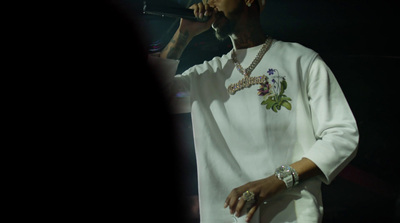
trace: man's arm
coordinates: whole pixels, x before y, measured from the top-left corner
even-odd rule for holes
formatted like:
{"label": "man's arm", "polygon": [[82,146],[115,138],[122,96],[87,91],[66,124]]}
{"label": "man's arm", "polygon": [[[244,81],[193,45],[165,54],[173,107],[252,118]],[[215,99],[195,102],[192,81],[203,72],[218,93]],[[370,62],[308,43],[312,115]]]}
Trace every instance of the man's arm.
{"label": "man's arm", "polygon": [[198,22],[181,19],[179,28],[174,35],[171,40],[163,50],[160,55],[161,58],[170,59],[174,59],[176,60],[180,58],[184,50],[189,43],[193,38],[193,37],[198,35],[206,31],[210,28],[212,24],[215,20],[215,16],[214,9],[207,4],[199,3],[193,5],[189,8],[194,10],[194,15],[199,18],[206,16],[212,16],[207,22]]}
{"label": "man's arm", "polygon": [[189,31],[185,30],[182,30],[180,26],[179,28],[174,35],[170,41],[167,45],[163,50],[160,55],[161,58],[178,60],[181,56],[184,50],[192,38],[189,34]]}
{"label": "man's arm", "polygon": [[[235,214],[239,218],[246,201],[243,199],[239,199],[245,191],[250,191],[258,196],[257,202],[248,212],[246,218],[246,222],[250,221],[258,207],[261,203],[277,194],[286,189],[285,183],[274,175],[263,179],[262,179],[248,183],[232,190],[232,191],[228,196],[225,202],[224,207],[225,208],[229,207],[231,214]],[[314,162],[306,158],[304,158],[290,165],[291,167],[295,169],[299,177],[299,181],[304,181],[308,179],[322,174],[321,170],[318,167]]]}

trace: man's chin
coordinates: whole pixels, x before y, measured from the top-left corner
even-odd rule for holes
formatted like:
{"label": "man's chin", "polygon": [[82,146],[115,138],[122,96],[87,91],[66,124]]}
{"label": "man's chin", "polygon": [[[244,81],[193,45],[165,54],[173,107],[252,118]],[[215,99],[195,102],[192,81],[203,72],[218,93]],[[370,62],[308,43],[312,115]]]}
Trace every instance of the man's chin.
{"label": "man's chin", "polygon": [[218,40],[222,41],[226,40],[229,36],[228,34],[219,32],[217,29],[213,29],[215,30],[215,36]]}
{"label": "man's chin", "polygon": [[216,21],[212,24],[212,28],[214,29],[216,38],[222,41],[228,38],[231,33],[232,35],[233,27],[233,26],[231,22],[221,13],[222,14],[217,15]]}

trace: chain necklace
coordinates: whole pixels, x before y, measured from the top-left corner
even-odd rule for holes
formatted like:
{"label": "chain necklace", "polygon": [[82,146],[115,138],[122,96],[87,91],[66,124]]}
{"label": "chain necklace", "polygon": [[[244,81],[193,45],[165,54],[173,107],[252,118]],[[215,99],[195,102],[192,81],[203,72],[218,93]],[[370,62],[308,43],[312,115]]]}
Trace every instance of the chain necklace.
{"label": "chain necklace", "polygon": [[232,95],[234,95],[237,91],[241,90],[246,87],[251,87],[252,85],[265,83],[264,82],[266,81],[267,77],[264,75],[257,77],[250,77],[251,73],[259,63],[263,57],[266,52],[268,51],[271,46],[272,40],[272,38],[268,37],[262,47],[253,61],[248,68],[244,69],[241,65],[237,59],[236,53],[234,49],[232,52],[232,59],[236,67],[236,69],[245,77],[236,83],[228,86],[228,93]]}

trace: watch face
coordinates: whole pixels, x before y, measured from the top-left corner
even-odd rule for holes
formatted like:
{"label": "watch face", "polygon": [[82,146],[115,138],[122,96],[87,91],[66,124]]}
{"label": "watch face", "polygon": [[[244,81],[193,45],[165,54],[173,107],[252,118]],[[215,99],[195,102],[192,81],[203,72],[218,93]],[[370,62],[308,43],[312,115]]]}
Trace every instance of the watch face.
{"label": "watch face", "polygon": [[276,170],[275,175],[281,180],[285,183],[287,188],[291,188],[293,185],[293,179],[291,167],[287,165],[285,165],[278,167]]}
{"label": "watch face", "polygon": [[279,166],[281,167],[277,168],[275,173],[281,178],[284,178],[288,176],[292,176],[291,175],[290,167],[288,166]]}

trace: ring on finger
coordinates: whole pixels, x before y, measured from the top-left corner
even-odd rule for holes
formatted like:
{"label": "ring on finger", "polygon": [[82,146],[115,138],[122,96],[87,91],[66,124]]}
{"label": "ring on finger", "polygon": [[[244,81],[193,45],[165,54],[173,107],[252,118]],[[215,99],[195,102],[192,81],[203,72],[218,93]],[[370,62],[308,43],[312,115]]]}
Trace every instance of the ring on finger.
{"label": "ring on finger", "polygon": [[247,191],[245,192],[244,192],[242,197],[243,197],[244,200],[248,202],[249,201],[255,200],[255,194],[253,192]]}

